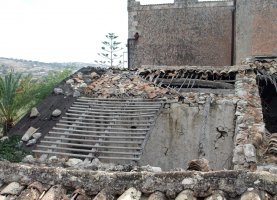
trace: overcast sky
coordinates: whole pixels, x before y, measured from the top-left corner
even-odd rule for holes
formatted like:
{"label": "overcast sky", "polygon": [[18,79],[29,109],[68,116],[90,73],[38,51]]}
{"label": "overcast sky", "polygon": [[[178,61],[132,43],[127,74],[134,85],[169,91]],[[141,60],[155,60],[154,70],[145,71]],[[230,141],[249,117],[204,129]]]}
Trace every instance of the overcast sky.
{"label": "overcast sky", "polygon": [[[93,62],[101,46],[101,41],[105,40],[105,34],[109,32],[114,32],[119,36],[119,40],[125,45],[127,40],[128,25],[127,0],[0,0],[0,57],[20,58],[31,60],[37,60],[47,62],[69,62],[74,61]],[[141,4],[158,3],[169,3],[174,0],[140,0]]]}

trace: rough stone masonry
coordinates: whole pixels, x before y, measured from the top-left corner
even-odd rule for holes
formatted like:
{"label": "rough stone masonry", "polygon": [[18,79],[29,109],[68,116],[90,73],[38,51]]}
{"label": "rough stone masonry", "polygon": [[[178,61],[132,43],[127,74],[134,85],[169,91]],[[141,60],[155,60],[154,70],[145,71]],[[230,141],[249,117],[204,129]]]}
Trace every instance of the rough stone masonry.
{"label": "rough stone masonry", "polygon": [[[220,66],[238,64],[246,57],[252,55],[277,55],[277,5],[275,0],[228,0],[207,2],[192,0],[175,0],[173,4],[151,5],[140,5],[140,2],[135,0],[128,0],[129,26],[129,38],[128,42],[129,58],[129,68],[137,68],[143,65],[169,65],[167,66],[183,65]],[[134,40],[135,33],[139,33],[139,38]]]}

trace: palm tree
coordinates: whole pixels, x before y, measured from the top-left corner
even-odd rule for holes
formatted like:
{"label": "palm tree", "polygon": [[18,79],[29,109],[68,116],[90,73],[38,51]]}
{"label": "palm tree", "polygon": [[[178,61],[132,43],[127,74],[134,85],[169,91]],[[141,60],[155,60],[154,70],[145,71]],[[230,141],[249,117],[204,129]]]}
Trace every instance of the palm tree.
{"label": "palm tree", "polygon": [[14,125],[14,124],[24,113],[23,111],[30,107],[32,103],[32,95],[28,92],[31,85],[31,76],[23,77],[22,78],[22,74],[16,73],[12,71],[0,78],[0,121],[3,125],[3,136],[7,135],[7,133]]}

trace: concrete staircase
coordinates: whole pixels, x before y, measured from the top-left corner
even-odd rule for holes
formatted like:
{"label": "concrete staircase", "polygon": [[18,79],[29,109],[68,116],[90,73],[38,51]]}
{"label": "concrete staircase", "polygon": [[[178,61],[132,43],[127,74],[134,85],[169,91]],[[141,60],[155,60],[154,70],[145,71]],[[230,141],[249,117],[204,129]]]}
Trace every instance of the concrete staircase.
{"label": "concrete staircase", "polygon": [[163,100],[128,99],[101,99],[81,97],[74,103],[63,117],[59,121],[53,129],[42,139],[33,152],[37,154],[44,154],[55,155],[61,157],[70,157],[88,159],[99,158],[100,161],[113,162],[125,160],[126,161],[137,161],[139,160],[148,137],[155,123],[155,121],[162,106]]}

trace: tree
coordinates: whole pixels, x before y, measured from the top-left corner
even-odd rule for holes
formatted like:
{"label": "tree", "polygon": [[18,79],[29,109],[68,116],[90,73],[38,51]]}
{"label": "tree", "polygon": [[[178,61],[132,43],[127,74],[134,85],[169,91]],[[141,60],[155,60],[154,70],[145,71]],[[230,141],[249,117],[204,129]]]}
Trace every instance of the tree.
{"label": "tree", "polygon": [[22,74],[16,73],[12,71],[1,77],[0,78],[0,118],[1,122],[3,125],[3,134],[6,135],[9,130],[14,124],[14,122],[25,112],[21,112],[27,107],[31,104],[33,95],[29,92],[32,84],[31,83],[31,76],[28,76],[22,77]]}
{"label": "tree", "polygon": [[8,132],[20,118],[29,111],[32,107],[36,105],[49,94],[50,94],[54,87],[63,80],[70,75],[72,71],[69,69],[65,69],[62,71],[54,71],[48,74],[48,76],[42,79],[38,80],[33,80],[31,75],[24,76],[20,73],[16,73],[12,71],[0,77],[0,121],[3,127],[3,135],[6,136]]}
{"label": "tree", "polygon": [[101,48],[102,52],[97,54],[104,60],[96,60],[95,62],[102,65],[103,66],[115,67],[119,67],[122,63],[121,60],[117,60],[120,59],[122,56],[122,52],[123,48],[119,45],[121,45],[121,42],[119,42],[115,39],[119,38],[113,33],[109,33],[106,35],[107,41],[102,41],[103,46]]}

